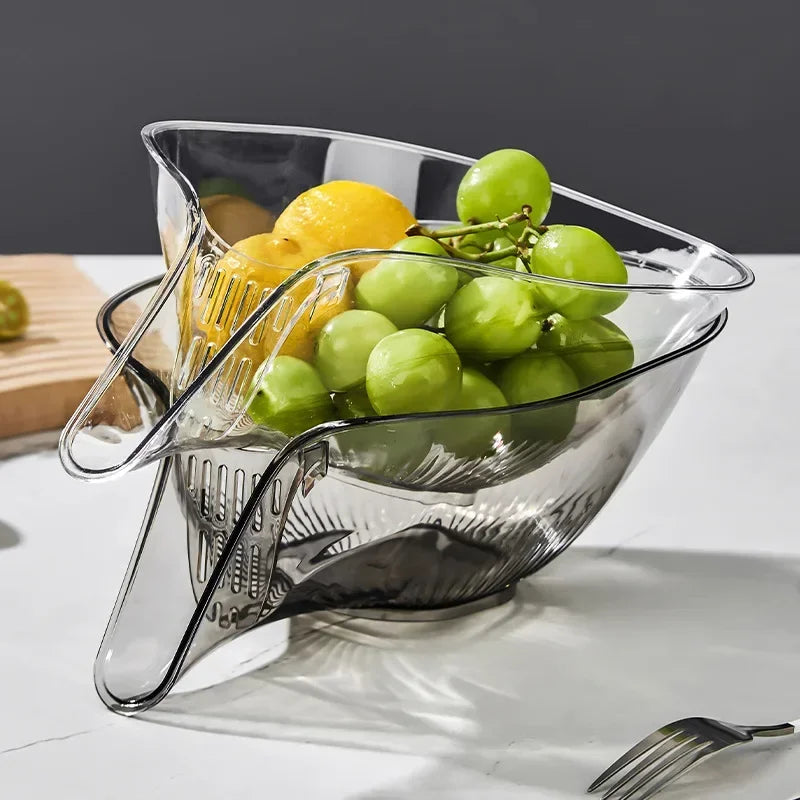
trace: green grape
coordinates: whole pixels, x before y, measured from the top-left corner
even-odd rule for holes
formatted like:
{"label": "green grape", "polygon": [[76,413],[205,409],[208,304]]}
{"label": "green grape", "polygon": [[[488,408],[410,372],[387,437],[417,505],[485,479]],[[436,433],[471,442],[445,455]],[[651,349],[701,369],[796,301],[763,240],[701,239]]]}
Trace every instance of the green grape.
{"label": "green grape", "polygon": [[480,373],[493,383],[495,383],[499,374],[499,370],[504,362],[502,361],[484,362],[468,360],[462,358],[462,370],[469,369]]}
{"label": "green grape", "polygon": [[427,236],[419,235],[414,236],[408,236],[400,240],[391,247],[391,251],[406,252],[426,255],[443,256],[447,255],[446,251],[438,241]]}
{"label": "green grape", "polygon": [[334,394],[333,401],[338,417],[342,419],[352,419],[378,416],[370,403],[365,388],[361,387],[341,393]]}
{"label": "green grape", "polygon": [[541,223],[550,208],[552,191],[549,175],[540,161],[526,151],[511,149],[502,149],[488,154],[476,162],[468,171],[460,183],[457,195],[457,209],[459,218],[466,224],[470,221],[485,222],[509,216],[521,210],[523,204],[531,207],[530,220],[535,226]]}
{"label": "green grape", "polygon": [[494,276],[484,276],[475,279],[457,291],[445,308],[445,330],[447,337],[459,353],[474,360],[484,362],[506,358],[522,352],[531,347],[540,333],[542,312],[534,306],[534,298],[529,284],[521,280]]}
{"label": "green grape", "polygon": [[458,355],[452,345],[443,337],[430,331],[419,329],[406,329],[390,335],[377,344],[370,355],[367,366],[366,387],[371,404],[382,415],[440,411],[450,408],[458,396],[461,385],[461,365]]}
{"label": "green grape", "polygon": [[[579,387],[578,379],[565,361],[555,355],[534,350],[511,359],[501,367],[498,384],[511,406],[551,399],[577,391]],[[578,402],[570,401],[544,408],[519,411],[513,417],[514,434],[531,442],[558,442],[567,437],[575,422]]]}
{"label": "green grape", "polygon": [[374,346],[385,337],[397,331],[396,327],[384,316],[373,311],[355,309],[346,311],[332,318],[321,330],[317,341],[315,353],[315,364],[326,386],[333,391],[345,391],[365,381],[367,360]]}
{"label": "green grape", "polygon": [[[534,305],[541,313],[546,314],[554,312],[554,308],[549,298],[546,293],[546,285],[538,281],[531,284],[531,289],[534,300]],[[527,268],[521,260],[517,260],[517,271],[526,274],[530,274]]]}
{"label": "green grape", "polygon": [[[571,225],[560,225],[547,230],[533,247],[530,263],[532,272],[551,277],[596,283],[623,284],[628,280],[627,270],[623,261],[611,245],[601,236],[590,229]],[[542,284],[540,289],[554,309],[569,319],[585,319],[609,313],[617,308],[625,301],[627,293],[601,290],[594,290]]]}
{"label": "green grape", "polygon": [[487,377],[480,369],[473,367],[462,367],[462,386],[458,397],[451,410],[470,410],[500,408],[507,406],[506,398],[496,384]]}
{"label": "green grape", "polygon": [[303,360],[290,356],[281,355],[276,357],[270,367],[262,376],[248,410],[250,416],[255,423],[281,432],[289,436],[295,436],[307,429],[333,419],[333,405],[327,389],[313,366]]}
{"label": "green grape", "polygon": [[[483,414],[478,415],[438,418],[432,426],[434,439],[457,457],[475,458],[484,455],[496,446],[508,441],[510,433],[510,417],[506,414]],[[499,408],[506,406],[506,399],[498,387],[481,371],[472,367],[464,367],[462,373],[462,384],[460,393],[452,408],[456,410],[473,410]]]}
{"label": "green grape", "polygon": [[[411,328],[424,324],[454,293],[458,285],[458,272],[451,264],[413,259],[405,260],[385,259],[361,278],[355,290],[356,307],[381,313],[399,328]],[[425,236],[413,236],[400,241],[391,249],[400,251],[425,255],[445,256],[446,252],[438,242]]]}
{"label": "green grape", "polygon": [[580,388],[577,377],[565,360],[553,354],[536,350],[525,353],[510,360],[501,366],[497,384],[511,406],[550,399],[576,391]]}
{"label": "green grape", "polygon": [[537,342],[537,349],[557,354],[572,368],[582,388],[598,383],[630,369],[634,362],[634,349],[632,343],[623,331],[611,321],[602,317],[583,320],[569,320],[557,315],[549,320]]}

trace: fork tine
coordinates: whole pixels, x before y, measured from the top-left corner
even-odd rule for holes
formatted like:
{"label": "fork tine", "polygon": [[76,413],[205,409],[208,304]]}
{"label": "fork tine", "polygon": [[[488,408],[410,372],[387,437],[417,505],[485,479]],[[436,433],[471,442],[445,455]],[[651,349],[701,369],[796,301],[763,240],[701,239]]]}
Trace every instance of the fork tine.
{"label": "fork tine", "polygon": [[701,763],[701,762],[715,754],[718,750],[707,750],[707,745],[696,749],[689,754],[691,756],[685,764],[676,764],[674,768],[655,783],[647,789],[646,793],[641,796],[638,800],[647,800],[652,797],[674,781]]}
{"label": "fork tine", "polygon": [[674,738],[679,734],[678,730],[669,735],[662,733],[662,729],[650,734],[627,751],[616,761],[610,766],[588,787],[587,792],[592,793],[598,789],[611,778],[636,759],[646,754],[660,743]]}
{"label": "fork tine", "polygon": [[[661,764],[655,769],[650,771],[645,775],[621,797],[620,800],[629,800],[642,789],[671,768],[683,760],[702,753],[712,744],[707,741],[702,743],[697,743],[689,750],[674,756]],[[644,797],[651,797],[657,791],[654,784],[649,786]],[[682,768],[678,767],[676,776],[681,774]]]}
{"label": "fork tine", "polygon": [[619,778],[605,793],[602,800],[608,800],[642,775],[651,773],[651,767],[656,769],[666,762],[667,757],[671,757],[680,751],[684,753],[695,742],[695,737],[682,740],[678,740],[679,731],[675,735],[656,748],[648,755],[636,764],[626,773]]}

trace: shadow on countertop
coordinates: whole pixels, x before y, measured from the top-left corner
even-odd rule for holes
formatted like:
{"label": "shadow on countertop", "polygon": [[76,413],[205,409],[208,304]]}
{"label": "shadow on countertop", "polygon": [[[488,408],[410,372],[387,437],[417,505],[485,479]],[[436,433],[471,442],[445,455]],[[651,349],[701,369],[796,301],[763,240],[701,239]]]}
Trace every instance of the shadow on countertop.
{"label": "shadow on countertop", "polygon": [[17,530],[7,523],[0,519],[0,550],[12,548],[19,545],[22,540],[22,536]]}
{"label": "shadow on countertop", "polygon": [[[683,716],[704,715],[749,724],[782,722],[795,697],[800,648],[800,558],[722,553],[574,548],[555,564],[520,585],[515,599],[506,605],[447,623],[370,622],[327,612],[292,618],[288,642],[271,664],[221,684],[185,694],[175,693],[141,718],[168,725],[275,740],[353,748],[433,758],[402,786],[379,787],[357,798],[497,796],[526,797],[537,788],[549,798],[580,797],[591,780],[631,744],[660,725]],[[672,789],[676,800],[721,791],[730,799],[747,798],[754,778],[786,779],[786,760],[796,757],[793,737],[764,746],[752,745],[714,758]],[[781,786],[788,796],[795,786]]]}

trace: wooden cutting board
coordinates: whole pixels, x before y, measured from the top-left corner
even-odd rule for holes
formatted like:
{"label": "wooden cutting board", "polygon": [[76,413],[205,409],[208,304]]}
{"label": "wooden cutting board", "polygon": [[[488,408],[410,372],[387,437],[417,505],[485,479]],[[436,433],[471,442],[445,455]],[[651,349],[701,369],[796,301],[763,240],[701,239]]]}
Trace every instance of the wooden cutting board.
{"label": "wooden cutting board", "polygon": [[95,326],[96,314],[106,298],[93,282],[78,269],[72,257],[60,255],[24,255],[20,256],[0,256],[0,280],[9,281],[22,291],[30,307],[30,325],[24,337],[10,342],[0,342],[0,456],[31,449],[20,442],[34,447],[52,442],[109,361],[110,355],[101,341]]}

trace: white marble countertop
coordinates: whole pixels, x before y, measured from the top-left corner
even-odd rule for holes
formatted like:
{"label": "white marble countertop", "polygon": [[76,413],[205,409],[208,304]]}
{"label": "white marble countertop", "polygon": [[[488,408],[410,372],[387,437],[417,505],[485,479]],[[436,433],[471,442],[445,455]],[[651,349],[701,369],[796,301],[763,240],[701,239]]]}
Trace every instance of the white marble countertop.
{"label": "white marble countertop", "polygon": [[[149,468],[119,481],[85,485],[66,476],[52,451],[0,461],[0,591],[6,615],[0,634],[0,795],[24,798],[202,798],[262,796],[340,798],[429,797],[580,797],[580,790],[617,750],[648,730],[611,730],[592,752],[585,748],[581,760],[570,762],[563,730],[548,741],[533,719],[525,757],[512,757],[519,740],[510,741],[485,763],[423,748],[391,752],[382,747],[339,746],[318,736],[242,735],[114,716],[95,697],[91,674],[93,658],[134,542],[153,476]],[[683,398],[641,464],[585,533],[572,560],[582,575],[581,552],[615,551],[613,561],[630,565],[641,553],[705,551],[698,559],[715,557],[716,590],[725,591],[719,558],[741,553],[751,560],[736,564],[800,563],[800,531],[792,499],[800,486],[800,428],[795,424],[800,386],[798,297],[800,293],[800,256],[744,256],[758,277],[754,288],[733,298],[729,326],[708,350]],[[80,257],[79,264],[109,293],[160,270],[159,257]],[[777,800],[800,794],[800,750],[782,749],[783,764],[793,763],[796,786],[773,785]],[[783,706],[749,694],[747,701],[729,712],[757,709],[776,715]],[[557,594],[566,569],[559,560],[547,570],[543,591]],[[780,620],[775,633],[785,632],[786,658],[793,645],[791,620]],[[570,704],[562,728],[588,724]],[[784,695],[787,716],[800,716],[800,697]],[[554,625],[568,611],[550,604],[544,624]],[[747,586],[749,568],[731,572],[731,584]],[[778,687],[788,664],[772,663]],[[548,629],[541,629],[543,655],[549,654]],[[783,580],[795,595],[797,584],[793,574]],[[728,797],[753,797],[730,786]],[[555,636],[563,646],[566,629],[562,623]],[[797,667],[784,675],[788,687]]]}

